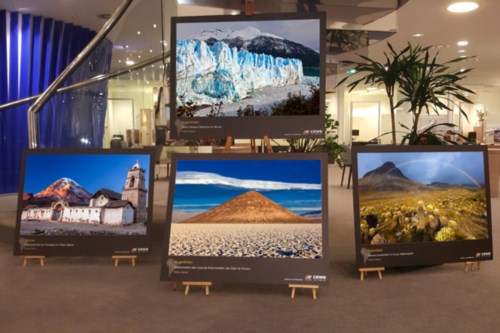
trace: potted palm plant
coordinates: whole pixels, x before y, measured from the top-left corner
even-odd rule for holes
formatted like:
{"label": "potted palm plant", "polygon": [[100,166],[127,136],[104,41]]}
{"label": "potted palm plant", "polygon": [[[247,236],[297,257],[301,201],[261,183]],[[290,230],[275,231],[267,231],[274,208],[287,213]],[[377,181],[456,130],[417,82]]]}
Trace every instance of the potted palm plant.
{"label": "potted palm plant", "polygon": [[[388,42],[389,53],[385,53],[385,62],[381,63],[362,55],[364,62],[346,62],[355,65],[355,69],[359,76],[347,86],[352,90],[361,83],[371,86],[376,85],[383,85],[389,99],[392,127],[392,142],[396,145],[395,112],[396,108],[403,106],[408,106],[408,112],[412,114],[412,126],[409,128],[403,125],[402,127],[408,129],[409,133],[403,137],[402,143],[417,144],[421,142],[417,140],[420,136],[418,124],[423,111],[429,115],[431,110],[437,113],[441,110],[452,111],[455,106],[467,120],[467,115],[461,107],[460,102],[472,104],[471,100],[466,97],[467,93],[475,94],[471,90],[459,84],[459,83],[471,69],[455,70],[451,69],[452,64],[468,60],[472,57],[459,57],[443,63],[437,61],[438,53],[431,54],[432,47],[413,46],[410,44],[398,53]],[[443,141],[438,137],[432,138],[432,132],[428,129],[425,135],[429,142],[438,143]],[[395,103],[395,91],[399,93],[400,99]],[[348,76],[337,84],[342,84],[352,77]],[[447,126],[453,127],[453,124],[436,124]]]}

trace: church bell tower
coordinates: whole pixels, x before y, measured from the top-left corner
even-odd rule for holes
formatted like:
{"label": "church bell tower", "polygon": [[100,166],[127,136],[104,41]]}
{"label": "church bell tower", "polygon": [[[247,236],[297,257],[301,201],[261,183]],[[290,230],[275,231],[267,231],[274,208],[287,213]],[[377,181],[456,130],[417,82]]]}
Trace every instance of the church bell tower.
{"label": "church bell tower", "polygon": [[132,203],[135,209],[134,218],[134,223],[142,223],[146,222],[147,218],[147,213],[146,200],[147,190],[145,187],[145,175],[144,177],[145,170],[141,168],[138,160],[135,165],[130,169],[129,168],[125,186],[122,191],[122,200],[126,200]]}

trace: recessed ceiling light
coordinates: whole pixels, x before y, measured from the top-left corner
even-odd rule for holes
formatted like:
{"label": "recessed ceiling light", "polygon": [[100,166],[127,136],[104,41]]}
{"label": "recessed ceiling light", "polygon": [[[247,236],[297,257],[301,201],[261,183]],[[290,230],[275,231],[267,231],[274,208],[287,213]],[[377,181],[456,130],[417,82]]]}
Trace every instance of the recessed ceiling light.
{"label": "recessed ceiling light", "polygon": [[460,53],[465,53],[466,51],[467,50],[461,49],[457,51]]}
{"label": "recessed ceiling light", "polygon": [[448,11],[455,13],[463,13],[472,11],[478,8],[479,4],[475,2],[469,1],[467,2],[457,2],[450,4],[447,8]]}
{"label": "recessed ceiling light", "polygon": [[457,42],[457,45],[460,46],[467,46],[469,44],[468,41],[462,40],[464,41],[461,41]]}
{"label": "recessed ceiling light", "polygon": [[153,24],[153,28],[157,28],[157,24]]}
{"label": "recessed ceiling light", "polygon": [[151,49],[148,51],[151,53],[154,51]]}
{"label": "recessed ceiling light", "polygon": [[126,60],[126,65],[130,66],[135,64],[135,62],[131,60]]}
{"label": "recessed ceiling light", "polygon": [[412,35],[414,36],[412,37],[418,37],[416,38],[422,37],[425,35],[422,33],[417,33]]}
{"label": "recessed ceiling light", "polygon": [[141,33],[141,31],[137,31],[137,34],[140,35]]}

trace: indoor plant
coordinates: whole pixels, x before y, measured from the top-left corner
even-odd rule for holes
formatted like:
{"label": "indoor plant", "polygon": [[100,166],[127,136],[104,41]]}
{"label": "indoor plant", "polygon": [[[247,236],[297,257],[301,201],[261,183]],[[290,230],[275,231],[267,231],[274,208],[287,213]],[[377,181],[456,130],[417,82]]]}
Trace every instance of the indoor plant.
{"label": "indoor plant", "polygon": [[[358,74],[357,78],[348,85],[350,92],[361,83],[371,86],[378,86],[383,85],[389,99],[392,128],[392,142],[396,145],[395,112],[396,108],[406,105],[413,118],[410,133],[403,138],[403,143],[418,144],[419,140],[409,140],[419,136],[418,124],[420,116],[424,110],[428,115],[432,109],[437,113],[441,109],[452,111],[455,105],[467,120],[466,112],[460,107],[459,102],[473,104],[464,94],[474,92],[458,83],[471,69],[452,70],[450,66],[455,63],[468,60],[472,57],[459,57],[441,64],[437,62],[438,52],[431,54],[432,47],[413,46],[409,43],[401,52],[396,52],[390,43],[388,43],[389,53],[385,53],[385,63],[378,62],[368,57],[360,55],[365,61],[361,62],[346,61],[347,64],[355,65],[354,69]],[[352,76],[347,76],[336,85],[341,85]],[[395,91],[402,97],[396,102]]]}

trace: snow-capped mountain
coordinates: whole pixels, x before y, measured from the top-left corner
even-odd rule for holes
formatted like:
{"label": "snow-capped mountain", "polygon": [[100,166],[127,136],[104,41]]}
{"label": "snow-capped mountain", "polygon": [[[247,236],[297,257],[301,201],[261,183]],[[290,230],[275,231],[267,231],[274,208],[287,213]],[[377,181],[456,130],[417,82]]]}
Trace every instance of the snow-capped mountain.
{"label": "snow-capped mountain", "polygon": [[227,41],[239,38],[244,41],[250,41],[255,38],[261,36],[266,36],[278,39],[284,39],[276,35],[264,32],[257,28],[251,26],[244,29],[236,30],[221,30],[223,29],[206,30],[192,36],[188,39],[196,40],[200,40],[205,41],[211,39],[219,41]]}
{"label": "snow-capped mountain", "polygon": [[88,203],[90,199],[91,195],[88,191],[81,186],[75,181],[69,178],[61,178],[50,185],[45,189],[33,195],[34,196],[28,200],[33,201],[48,201],[63,200],[67,202],[74,203]]}
{"label": "snow-capped mountain", "polygon": [[250,26],[244,29],[238,30],[225,30],[217,29],[204,31],[189,38],[191,40],[196,40],[205,41],[209,46],[221,41],[225,43],[231,48],[236,47],[239,52],[242,48],[252,53],[272,55],[273,57],[292,58],[301,60],[304,67],[319,67],[319,54],[310,48],[298,43],[286,39],[271,33],[263,32],[258,28]]}

